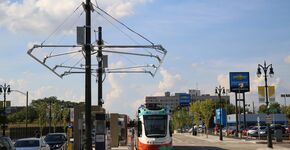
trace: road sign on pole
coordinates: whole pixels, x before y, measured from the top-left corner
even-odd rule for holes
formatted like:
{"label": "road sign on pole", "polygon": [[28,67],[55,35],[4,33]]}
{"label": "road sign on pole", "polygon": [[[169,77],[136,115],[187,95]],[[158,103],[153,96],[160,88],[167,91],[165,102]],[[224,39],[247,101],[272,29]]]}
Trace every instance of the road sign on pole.
{"label": "road sign on pole", "polygon": [[270,115],[267,115],[266,118],[266,124],[271,124],[273,119],[272,118]]}

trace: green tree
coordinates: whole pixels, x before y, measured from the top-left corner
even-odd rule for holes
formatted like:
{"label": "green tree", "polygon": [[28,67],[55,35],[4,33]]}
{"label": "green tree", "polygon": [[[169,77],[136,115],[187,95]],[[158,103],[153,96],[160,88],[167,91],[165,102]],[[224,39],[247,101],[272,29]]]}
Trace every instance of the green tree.
{"label": "green tree", "polygon": [[266,114],[267,112],[267,106],[264,104],[260,105],[259,108],[258,113],[261,114]]}
{"label": "green tree", "polygon": [[214,113],[214,107],[215,105],[213,101],[209,99],[206,100],[201,102],[200,103],[200,110],[202,118],[203,123],[204,122],[206,129],[206,136],[208,139],[208,129],[210,120],[212,117]]}
{"label": "green tree", "polygon": [[172,116],[172,118],[174,129],[180,129],[185,127],[189,127],[191,124],[191,118],[189,114],[189,110],[188,112],[186,108],[177,108],[174,112]]}
{"label": "green tree", "polygon": [[191,113],[192,115],[193,113],[193,118],[194,124],[197,124],[195,125],[199,124],[199,119],[201,118],[200,103],[201,102],[197,101],[190,104],[189,110]]}
{"label": "green tree", "polygon": [[287,118],[290,119],[290,105],[286,106],[282,106],[281,108],[281,112],[286,115]]}
{"label": "green tree", "polygon": [[[281,113],[281,108],[279,103],[275,102],[276,103],[271,103],[269,108],[269,112],[272,113]],[[266,114],[267,112],[267,106],[264,104],[260,105],[259,108],[258,113],[261,114]]]}
{"label": "green tree", "polygon": [[276,113],[280,114],[281,112],[281,108],[279,103],[277,102],[273,103],[271,103],[270,106],[270,110],[269,108],[270,113]]}
{"label": "green tree", "polygon": [[62,113],[60,103],[61,102],[57,101],[53,103],[52,106],[52,122],[54,130],[54,132],[56,131],[56,127],[58,123],[62,121]]}
{"label": "green tree", "polygon": [[35,103],[34,102],[34,106],[38,115],[38,123],[40,130],[40,135],[42,136],[43,127],[45,126],[47,119],[48,121],[47,116],[47,112],[48,106],[46,102],[44,101],[39,101]]}
{"label": "green tree", "polygon": [[70,118],[69,114],[70,116],[69,112],[70,114],[70,112],[69,108],[64,108],[62,114],[62,125],[65,132],[66,127],[68,123],[69,122],[71,121],[69,120]]}

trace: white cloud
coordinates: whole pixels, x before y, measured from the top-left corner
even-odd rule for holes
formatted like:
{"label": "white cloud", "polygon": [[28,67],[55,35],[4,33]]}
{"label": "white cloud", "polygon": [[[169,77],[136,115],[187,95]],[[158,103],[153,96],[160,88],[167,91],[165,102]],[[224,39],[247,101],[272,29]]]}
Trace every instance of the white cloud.
{"label": "white cloud", "polygon": [[228,75],[223,74],[219,74],[221,75],[218,75],[217,79],[219,84],[220,85],[225,88],[228,89],[229,89],[229,82]]}
{"label": "white cloud", "polygon": [[[15,32],[21,32],[46,33],[50,33],[68,17],[74,10],[78,6],[84,1],[82,0],[25,0],[21,1],[2,0],[0,3],[0,16],[1,20],[0,25],[6,28],[11,31]],[[147,2],[147,0],[107,0],[99,3],[103,9],[107,10],[112,15],[117,18],[118,18],[134,14],[133,13],[134,6],[138,4]],[[81,6],[80,9],[84,9]]]}
{"label": "white cloud", "polygon": [[290,64],[290,55],[288,55],[288,56],[284,58],[284,62],[287,64]]}
{"label": "white cloud", "polygon": [[[114,103],[115,102],[119,100],[123,93],[123,88],[119,82],[120,81],[118,77],[121,77],[121,79],[124,75],[117,76],[113,74],[108,74],[106,82],[108,82],[109,86],[110,86],[110,90],[109,91],[106,95],[104,100],[105,102],[105,107],[110,109]],[[113,68],[118,68],[123,66],[124,65],[122,61],[119,61],[113,64],[111,64],[109,65]]]}
{"label": "white cloud", "polygon": [[134,110],[136,110],[140,105],[145,104],[145,100],[143,99],[138,99],[140,100],[135,100],[134,102],[130,104],[130,107]]}
{"label": "white cloud", "polygon": [[196,63],[192,63],[192,65],[190,65],[194,68],[197,68],[198,66],[198,64]]}
{"label": "white cloud", "polygon": [[174,90],[175,89],[178,82],[181,81],[181,76],[178,74],[174,75],[169,72],[166,70],[162,68],[160,70],[161,77],[162,75],[162,79],[159,83],[157,91],[154,95],[164,95],[162,94],[166,91]]}

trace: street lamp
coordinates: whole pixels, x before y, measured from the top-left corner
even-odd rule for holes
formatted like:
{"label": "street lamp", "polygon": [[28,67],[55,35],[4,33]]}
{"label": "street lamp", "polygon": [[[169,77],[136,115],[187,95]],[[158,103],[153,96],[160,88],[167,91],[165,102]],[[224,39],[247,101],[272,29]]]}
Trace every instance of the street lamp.
{"label": "street lamp", "polygon": [[27,138],[28,136],[28,91],[25,93],[18,90],[10,90],[13,92],[17,92],[23,95],[26,95],[26,111],[25,126],[25,133]]}
{"label": "street lamp", "polygon": [[0,85],[0,95],[3,91],[4,98],[3,107],[3,112],[4,116],[3,125],[2,130],[3,128],[3,134],[1,135],[5,136],[6,122],[6,93],[9,94],[11,92],[10,87],[10,85],[6,85],[6,84],[5,82],[4,86]]}
{"label": "street lamp", "polygon": [[[265,94],[266,100],[267,112],[267,116],[269,116],[269,107],[268,92],[268,88],[267,79],[268,75],[267,74],[269,68],[269,73],[270,77],[273,77],[274,73],[273,69],[272,64],[268,65],[267,67],[266,62],[267,61],[264,61],[264,65],[262,65],[258,64],[257,72],[257,76],[260,77],[261,77],[262,73],[261,70],[262,68],[264,72],[265,88]],[[268,134],[267,138],[268,144],[266,145],[270,148],[273,148],[271,134],[270,124],[268,122],[267,125],[267,134]]]}
{"label": "street lamp", "polygon": [[222,132],[222,128],[221,124],[222,120],[222,106],[221,97],[221,93],[224,94],[225,94],[225,88],[220,86],[219,84],[219,87],[216,87],[215,91],[216,95],[217,93],[219,98],[220,104],[220,117],[219,128],[220,132],[219,130],[220,134],[220,141],[224,140],[223,139]]}

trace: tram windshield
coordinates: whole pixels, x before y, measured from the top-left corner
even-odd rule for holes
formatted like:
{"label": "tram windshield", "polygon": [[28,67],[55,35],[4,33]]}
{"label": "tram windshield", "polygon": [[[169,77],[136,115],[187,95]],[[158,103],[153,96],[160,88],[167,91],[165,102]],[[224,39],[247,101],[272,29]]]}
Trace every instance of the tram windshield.
{"label": "tram windshield", "polygon": [[145,133],[147,137],[165,137],[167,132],[167,115],[144,115],[144,119]]}

